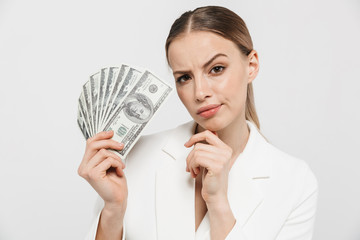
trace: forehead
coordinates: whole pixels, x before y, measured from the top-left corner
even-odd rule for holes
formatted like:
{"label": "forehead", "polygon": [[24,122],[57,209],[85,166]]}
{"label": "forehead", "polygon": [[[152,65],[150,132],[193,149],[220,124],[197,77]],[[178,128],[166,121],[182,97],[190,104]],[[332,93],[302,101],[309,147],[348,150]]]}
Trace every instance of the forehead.
{"label": "forehead", "polygon": [[170,65],[174,70],[174,67],[186,67],[190,64],[199,64],[201,65],[215,55],[215,54],[222,53],[226,55],[230,58],[232,57],[239,56],[240,52],[238,48],[232,41],[228,40],[217,34],[211,32],[203,31],[193,31],[181,35],[173,40],[170,45],[168,51],[168,56]]}

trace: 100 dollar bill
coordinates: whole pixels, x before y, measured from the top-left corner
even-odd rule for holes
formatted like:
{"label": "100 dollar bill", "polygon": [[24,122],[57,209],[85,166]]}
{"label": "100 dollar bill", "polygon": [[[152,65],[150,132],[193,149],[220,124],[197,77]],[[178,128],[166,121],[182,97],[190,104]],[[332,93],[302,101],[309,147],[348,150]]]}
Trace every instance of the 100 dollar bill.
{"label": "100 dollar bill", "polygon": [[120,105],[112,115],[106,126],[104,128],[105,131],[114,130],[114,135],[112,139],[124,143],[124,148],[120,151],[115,151],[124,159],[128,153],[135,144],[141,134],[141,133],[149,121],[168,97],[173,89],[167,84],[148,71],[145,71],[140,78],[124,98],[124,99]]}

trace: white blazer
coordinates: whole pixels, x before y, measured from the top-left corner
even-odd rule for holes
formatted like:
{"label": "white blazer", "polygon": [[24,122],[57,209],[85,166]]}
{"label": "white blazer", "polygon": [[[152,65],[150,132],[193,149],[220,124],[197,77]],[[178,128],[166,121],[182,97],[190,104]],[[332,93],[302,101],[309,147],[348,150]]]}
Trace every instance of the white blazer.
{"label": "white blazer", "polygon": [[[317,199],[318,187],[317,180],[307,164],[302,160],[293,157],[277,149],[266,141],[253,123],[247,121],[250,131],[250,135],[245,148],[233,165],[229,174],[228,197],[231,208],[236,219],[236,224],[225,240],[307,240],[312,238]],[[125,173],[127,178],[128,188],[128,202],[124,220],[124,239],[131,240],[186,240],[190,239],[201,240],[210,240],[210,221],[207,213],[195,232],[195,181],[186,170],[186,158],[191,149],[187,149],[184,144],[194,133],[195,122],[191,121],[174,129],[151,135],[141,137],[126,159]],[[103,207],[103,201],[99,197],[99,202],[96,206],[95,218],[87,239],[95,239],[100,213]]]}

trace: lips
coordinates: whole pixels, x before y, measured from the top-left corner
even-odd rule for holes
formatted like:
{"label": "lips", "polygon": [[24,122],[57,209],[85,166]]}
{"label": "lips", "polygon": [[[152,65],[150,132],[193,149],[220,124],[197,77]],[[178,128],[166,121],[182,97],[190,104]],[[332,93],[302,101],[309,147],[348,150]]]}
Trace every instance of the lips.
{"label": "lips", "polygon": [[215,115],[219,109],[220,109],[222,105],[220,104],[211,104],[206,106],[205,106],[198,109],[197,114],[205,118],[209,118]]}

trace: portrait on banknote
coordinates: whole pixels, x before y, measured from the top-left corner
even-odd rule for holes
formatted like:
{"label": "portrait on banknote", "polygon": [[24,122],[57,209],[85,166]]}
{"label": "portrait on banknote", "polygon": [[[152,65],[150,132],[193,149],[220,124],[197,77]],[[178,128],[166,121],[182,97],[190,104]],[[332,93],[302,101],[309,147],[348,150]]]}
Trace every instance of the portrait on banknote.
{"label": "portrait on banknote", "polygon": [[143,123],[149,120],[152,116],[153,110],[153,106],[150,99],[146,96],[142,94],[135,94],[133,95],[128,97],[128,98],[125,104],[125,116],[130,120],[136,123]]}

